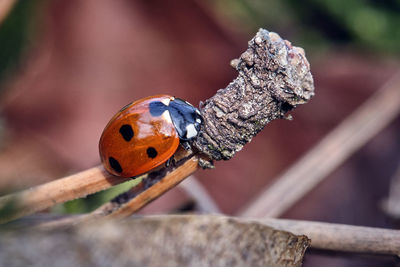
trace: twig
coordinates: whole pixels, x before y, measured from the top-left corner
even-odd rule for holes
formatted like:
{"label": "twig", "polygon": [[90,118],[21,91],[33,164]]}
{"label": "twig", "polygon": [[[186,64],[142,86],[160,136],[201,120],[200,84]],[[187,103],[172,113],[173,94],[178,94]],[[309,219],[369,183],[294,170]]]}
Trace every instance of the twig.
{"label": "twig", "polygon": [[[181,166],[160,169],[160,171],[149,174],[147,178],[142,180],[140,183],[128,191],[120,195],[111,201],[101,206],[91,213],[89,214],[78,216],[62,218],[58,218],[40,224],[38,228],[46,229],[50,229],[66,227],[80,223],[89,221],[109,215],[112,217],[127,217],[138,210],[143,207],[149,202],[160,196],[167,191],[171,189],[199,168],[198,163],[199,156],[182,150],[177,152],[183,159],[176,163]],[[218,211],[215,207],[214,209]]]}
{"label": "twig", "polygon": [[93,193],[104,190],[110,187],[131,180],[129,179],[113,176],[107,173],[101,165],[76,174],[63,178],[32,188],[6,196],[0,197],[0,210],[11,206],[11,210],[6,216],[0,217],[0,223],[4,223],[51,207],[56,204],[79,198],[81,198]]}
{"label": "twig", "polygon": [[204,118],[204,126],[194,144],[197,149],[208,156],[213,160],[229,160],[246,144],[272,120],[284,118],[287,112],[293,109],[298,105],[306,103],[314,96],[314,86],[309,64],[302,48],[292,46],[287,40],[283,40],[278,34],[260,29],[253,39],[249,41],[249,47],[237,60],[233,60],[231,64],[239,72],[238,77],[225,88],[218,90],[216,94],[205,102],[202,108],[202,114]]}
{"label": "twig", "polygon": [[364,253],[387,254],[400,256],[400,230],[395,230],[379,228],[357,226],[338,224],[304,221],[280,219],[267,218],[258,220],[259,221],[274,228],[291,232],[297,235],[305,235],[311,239],[311,248],[338,251]]}
{"label": "twig", "polygon": [[16,1],[17,0],[4,0],[0,1],[0,25],[9,13],[14,5]]}
{"label": "twig", "polygon": [[[138,184],[126,192],[119,195],[109,202],[104,204],[91,213],[79,218],[79,221],[86,221],[111,214],[121,208],[138,210],[151,201],[156,198],[149,199],[148,197],[154,194],[161,194],[155,197],[158,197],[167,191],[191,174],[195,172],[199,167],[194,164],[185,164],[189,161],[196,162],[198,163],[200,156],[192,151],[188,151],[180,147],[174,156],[174,164],[167,167],[163,167],[147,174],[145,179],[144,179]],[[131,205],[137,205],[137,207],[128,207]],[[133,201],[136,197],[138,200]],[[157,186],[153,188],[156,184]]]}
{"label": "twig", "polygon": [[174,187],[182,181],[187,177],[194,173],[198,168],[198,158],[195,156],[188,160],[181,166],[177,168],[165,176],[165,177],[148,189],[139,194],[125,204],[122,205],[116,210],[106,217],[110,218],[117,217],[117,218],[126,217],[131,215],[143,207],[148,203],[154,200],[169,190]]}
{"label": "twig", "polygon": [[264,190],[262,194],[251,203],[248,208],[241,212],[241,216],[254,217],[277,217],[281,215],[306,194],[310,191],[329,174],[396,118],[400,111],[400,73],[398,73],[377,92],[373,95],[360,107],[325,137],[312,149],[291,167],[275,180],[277,181]]}

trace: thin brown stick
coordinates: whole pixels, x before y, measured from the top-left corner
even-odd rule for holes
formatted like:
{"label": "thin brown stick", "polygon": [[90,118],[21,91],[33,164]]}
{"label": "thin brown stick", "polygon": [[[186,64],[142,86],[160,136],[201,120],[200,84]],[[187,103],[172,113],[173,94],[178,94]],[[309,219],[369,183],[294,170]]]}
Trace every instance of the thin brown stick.
{"label": "thin brown stick", "polygon": [[317,222],[303,221],[280,219],[267,218],[259,220],[259,221],[274,228],[291,232],[297,235],[305,235],[311,239],[311,248],[338,251],[364,253],[387,254],[400,256],[400,230],[396,230],[348,225]]}
{"label": "thin brown stick", "polygon": [[242,222],[257,222],[276,229],[290,232],[296,235],[304,235],[311,239],[311,248],[318,249],[337,251],[359,253],[367,253],[393,255],[400,256],[400,230],[396,230],[380,228],[348,225],[318,222],[268,218],[264,219],[256,219],[232,217],[213,215],[156,215],[149,218],[193,218],[201,216],[204,217],[224,217]]}
{"label": "thin brown stick", "polygon": [[0,198],[0,210],[4,209],[8,206],[12,207],[9,213],[5,216],[0,218],[0,223],[4,223],[48,208],[53,206],[56,204],[83,197],[96,192],[104,190],[110,187],[130,180],[130,179],[113,176],[106,172],[102,166],[98,166],[73,175],[50,182],[42,185],[19,192],[5,196]]}
{"label": "thin brown stick", "polygon": [[174,187],[182,181],[187,177],[194,173],[199,168],[197,155],[187,160],[183,165],[169,173],[162,179],[158,182],[129,201],[121,206],[115,211],[105,217],[116,218],[127,217],[131,215],[142,208],[148,203],[154,200],[166,192]]}
{"label": "thin brown stick", "polygon": [[148,174],[146,176],[142,181],[127,192],[122,194],[110,202],[103,205],[91,213],[79,216],[74,216],[73,219],[69,217],[48,221],[40,224],[39,228],[50,229],[61,227],[69,227],[84,222],[106,217],[128,217],[175,186],[192,174],[199,168],[198,163],[199,159],[198,155],[191,154],[190,152],[180,149],[175,156],[181,158],[177,163],[177,167],[172,166],[158,169],[158,170]]}
{"label": "thin brown stick", "polygon": [[[91,213],[83,216],[78,221],[86,221],[105,216],[120,209],[124,204],[131,203],[132,200],[142,194],[161,181],[164,181],[161,186],[169,186],[169,183],[174,181],[168,181],[172,176],[172,180],[183,180],[197,169],[198,167],[187,170],[188,166],[184,163],[194,158],[198,162],[199,158],[204,158],[190,150],[188,151],[180,147],[174,155],[174,163],[168,166],[162,167],[157,169],[152,172],[147,174],[145,179],[126,192],[121,194],[109,202],[104,204]],[[131,209],[138,210],[152,200],[145,203],[140,202],[144,199],[139,199],[139,202],[132,202],[139,205],[140,207]],[[172,188],[166,188],[158,191],[162,194]],[[187,175],[188,176],[183,176],[177,177],[177,175]]]}
{"label": "thin brown stick", "polygon": [[247,209],[241,212],[241,216],[256,217],[277,217],[281,215],[306,194],[314,188],[329,174],[395,119],[398,115],[400,111],[400,73],[397,74],[352,114],[326,136],[325,138],[278,178],[275,183],[264,190],[262,194],[249,205]]}
{"label": "thin brown stick", "polygon": [[0,24],[2,23],[5,18],[9,13],[14,5],[16,1],[17,0],[1,0],[0,3]]}

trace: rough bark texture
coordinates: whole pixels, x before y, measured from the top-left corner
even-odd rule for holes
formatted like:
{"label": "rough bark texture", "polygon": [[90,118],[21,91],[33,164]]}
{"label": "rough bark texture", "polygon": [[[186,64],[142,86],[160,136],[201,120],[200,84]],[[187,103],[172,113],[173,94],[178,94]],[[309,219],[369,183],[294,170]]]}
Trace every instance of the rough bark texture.
{"label": "rough bark texture", "polygon": [[201,112],[205,119],[205,124],[199,136],[195,142],[197,148],[214,160],[229,159],[247,143],[272,120],[284,117],[286,112],[294,108],[299,104],[305,104],[314,94],[314,86],[309,64],[307,60],[303,49],[291,45],[289,41],[282,39],[278,34],[260,29],[254,38],[249,41],[249,47],[237,60],[233,60],[232,64],[239,72],[239,76],[224,89],[220,89],[215,96],[207,100],[201,108]]}
{"label": "rough bark texture", "polygon": [[21,230],[1,233],[0,246],[0,266],[156,266],[300,266],[306,249],[309,245],[310,241],[307,237],[294,235],[284,231],[280,231],[258,223],[250,222],[240,222],[233,218],[214,216],[204,216],[193,215],[189,216],[163,216],[133,219],[121,221],[105,221],[79,225],[73,228],[55,231]]}

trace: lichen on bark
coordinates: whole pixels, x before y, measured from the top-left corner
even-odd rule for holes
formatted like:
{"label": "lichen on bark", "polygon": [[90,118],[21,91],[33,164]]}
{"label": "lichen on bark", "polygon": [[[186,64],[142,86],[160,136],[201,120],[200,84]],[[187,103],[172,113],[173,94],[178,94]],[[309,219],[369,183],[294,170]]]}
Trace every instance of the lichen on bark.
{"label": "lichen on bark", "polygon": [[247,50],[237,59],[232,61],[232,66],[239,72],[238,77],[225,88],[220,90],[211,98],[201,105],[201,112],[205,121],[201,131],[194,144],[197,149],[208,156],[213,160],[228,160],[247,143],[272,120],[285,117],[286,113],[298,105],[308,102],[314,94],[314,86],[309,64],[302,48],[292,46],[290,42],[281,38],[278,34],[260,28],[253,39],[249,41]]}

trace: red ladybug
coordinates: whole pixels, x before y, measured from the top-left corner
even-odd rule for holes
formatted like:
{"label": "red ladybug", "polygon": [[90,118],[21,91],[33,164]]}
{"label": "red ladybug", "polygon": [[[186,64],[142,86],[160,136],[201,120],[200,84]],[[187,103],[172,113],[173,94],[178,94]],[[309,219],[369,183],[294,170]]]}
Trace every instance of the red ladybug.
{"label": "red ladybug", "polygon": [[158,95],[141,99],[122,108],[110,121],[105,128],[101,136],[99,144],[100,157],[105,169],[113,175],[125,177],[133,177],[145,173],[167,161],[176,151],[180,142],[186,143],[196,137],[198,134],[203,120],[198,109],[185,101],[168,95]]}

